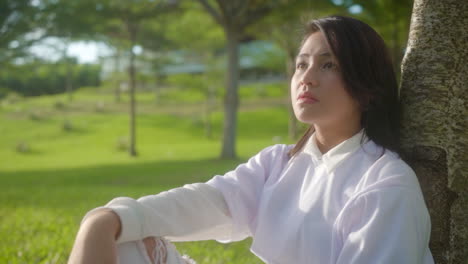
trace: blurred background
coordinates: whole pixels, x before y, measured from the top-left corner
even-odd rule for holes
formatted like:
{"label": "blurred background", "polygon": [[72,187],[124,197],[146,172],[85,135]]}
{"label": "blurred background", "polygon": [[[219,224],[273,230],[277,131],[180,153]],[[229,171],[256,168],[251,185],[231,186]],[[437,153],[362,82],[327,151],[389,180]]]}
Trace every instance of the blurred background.
{"label": "blurred background", "polygon": [[[305,129],[294,120],[289,105],[289,82],[301,36],[302,25],[309,19],[335,14],[355,17],[371,25],[385,40],[392,55],[397,74],[405,50],[413,1],[405,0],[216,0],[94,0],[0,0],[0,263],[66,263],[81,217],[90,209],[104,204],[115,196],[141,197],[189,183],[205,181],[217,174],[223,174],[267,146],[278,143],[293,144]],[[209,241],[177,244],[179,249],[201,263],[262,263],[248,251],[250,240],[226,245]]]}

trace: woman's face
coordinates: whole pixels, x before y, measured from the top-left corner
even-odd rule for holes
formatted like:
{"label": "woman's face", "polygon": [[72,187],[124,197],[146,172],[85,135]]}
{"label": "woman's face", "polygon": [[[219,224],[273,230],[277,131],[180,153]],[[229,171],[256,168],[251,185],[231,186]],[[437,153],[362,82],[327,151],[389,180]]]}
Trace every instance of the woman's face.
{"label": "woman's face", "polygon": [[345,84],[342,79],[338,63],[331,51],[325,37],[322,32],[318,31],[310,35],[304,43],[297,57],[295,67],[295,72],[291,81],[291,96],[294,112],[298,120],[304,123],[316,126],[322,126],[345,125],[349,122],[360,122],[360,112],[358,103],[351,97],[345,89]]}

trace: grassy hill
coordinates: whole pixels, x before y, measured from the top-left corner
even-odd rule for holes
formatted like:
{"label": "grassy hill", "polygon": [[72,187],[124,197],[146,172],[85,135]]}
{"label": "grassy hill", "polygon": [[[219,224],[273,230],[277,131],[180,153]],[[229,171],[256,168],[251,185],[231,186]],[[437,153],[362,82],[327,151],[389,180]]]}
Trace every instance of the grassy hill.
{"label": "grassy hill", "polygon": [[[279,96],[252,96],[248,90],[244,90],[239,120],[237,149],[240,157],[237,161],[218,161],[222,123],[222,111],[219,103],[212,116],[213,134],[211,138],[205,137],[202,102],[199,95],[172,96],[167,93],[157,105],[151,92],[138,93],[137,142],[138,157],[130,158],[126,151],[128,132],[127,98],[123,97],[121,102],[116,103],[111,93],[90,88],[75,93],[70,103],[65,95],[44,96],[36,98],[10,98],[1,102],[0,109],[0,202],[0,263],[65,263],[72,245],[81,218],[89,209],[102,205],[117,195],[135,197],[152,194],[188,183],[205,181],[217,174],[223,174],[265,147],[277,143],[286,143],[287,125],[288,116],[284,99]],[[192,257],[200,263],[262,263],[248,251],[250,241],[224,245],[213,241],[206,242],[178,243],[178,248]]]}

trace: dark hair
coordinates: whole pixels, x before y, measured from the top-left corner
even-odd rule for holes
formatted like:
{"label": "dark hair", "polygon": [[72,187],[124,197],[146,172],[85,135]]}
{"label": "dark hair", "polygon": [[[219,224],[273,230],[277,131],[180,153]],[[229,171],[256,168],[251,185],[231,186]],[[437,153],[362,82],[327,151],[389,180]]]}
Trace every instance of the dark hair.
{"label": "dark hair", "polygon": [[[331,16],[310,21],[306,25],[304,37],[301,46],[311,34],[320,31],[324,34],[331,49],[338,62],[346,90],[358,103],[361,109],[361,125],[368,138],[384,148],[399,153],[400,104],[399,106],[398,86],[389,53],[383,39],[368,25],[354,18],[339,16]],[[301,150],[313,132],[312,125],[289,153],[291,157]]]}

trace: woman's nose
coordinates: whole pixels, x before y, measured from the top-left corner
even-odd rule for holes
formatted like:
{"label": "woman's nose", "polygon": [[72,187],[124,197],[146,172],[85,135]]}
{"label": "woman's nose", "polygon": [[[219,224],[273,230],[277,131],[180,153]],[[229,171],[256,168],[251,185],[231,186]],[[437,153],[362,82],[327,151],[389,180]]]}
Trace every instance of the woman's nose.
{"label": "woman's nose", "polygon": [[312,67],[305,71],[301,79],[301,85],[304,85],[313,87],[318,86],[319,83],[316,74],[317,76],[317,74]]}

